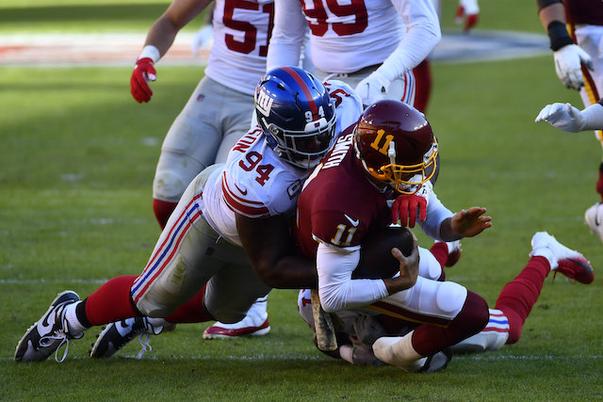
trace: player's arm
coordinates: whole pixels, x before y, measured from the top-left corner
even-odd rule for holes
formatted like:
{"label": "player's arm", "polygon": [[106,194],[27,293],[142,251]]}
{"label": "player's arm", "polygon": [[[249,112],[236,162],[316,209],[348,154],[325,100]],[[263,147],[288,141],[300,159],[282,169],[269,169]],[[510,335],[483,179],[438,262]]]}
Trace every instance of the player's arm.
{"label": "player's arm", "polygon": [[415,243],[414,251],[409,257],[405,257],[398,248],[392,249],[392,254],[400,263],[400,275],[394,278],[378,279],[352,279],[352,273],[359,263],[360,259],[360,248],[340,248],[324,242],[320,242],[318,247],[316,264],[319,277],[319,293],[322,307],[327,312],[334,312],[361,306],[366,306],[392,294],[412,287],[416,282],[418,270],[418,250]]}
{"label": "player's arm", "polygon": [[431,0],[391,0],[394,6],[403,19],[406,31],[399,45],[377,70],[359,83],[356,89],[366,105],[372,103],[379,98],[382,88],[387,89],[392,81],[418,65],[427,57],[439,42],[441,38],[441,31],[438,16]]}
{"label": "player's arm", "polygon": [[137,60],[131,79],[131,93],[135,100],[141,103],[150,101],[152,95],[152,91],[148,85],[148,81],[155,81],[156,75],[154,64],[168,51],[180,29],[196,16],[208,5],[211,0],[174,0],[168,7],[166,11],[157,19],[151,27],[147,35],[143,49]]}
{"label": "player's arm", "polygon": [[550,41],[550,47],[553,52],[556,72],[560,80],[566,87],[574,89],[580,89],[584,84],[581,68],[581,63],[585,64],[588,68],[592,69],[592,62],[590,57],[587,53],[574,43],[567,31],[564,5],[561,0],[537,0],[539,11],[539,17],[543,28],[547,31]]}
{"label": "player's arm", "polygon": [[426,218],[421,224],[423,231],[432,238],[448,242],[460,239],[466,237],[472,237],[477,235],[491,226],[491,217],[485,214],[486,208],[473,207],[453,214],[449,209],[444,206],[433,190],[429,195]]}
{"label": "player's arm", "polygon": [[279,0],[275,2],[275,8],[274,25],[267,56],[267,70],[284,66],[298,66],[300,59],[301,51],[304,40],[306,29],[306,24],[299,0]]}
{"label": "player's arm", "polygon": [[580,110],[568,103],[555,103],[547,105],[542,109],[534,121],[539,122],[545,121],[555,127],[568,132],[576,132],[588,130],[599,130],[603,129],[603,100],[600,101],[582,110]]}
{"label": "player's arm", "polygon": [[288,289],[311,288],[316,288],[317,282],[317,275],[314,261],[296,255],[296,249],[290,233],[290,228],[288,220],[285,216],[281,215],[262,218],[251,218],[235,213],[238,233],[242,244],[255,270],[262,280],[271,287]]}

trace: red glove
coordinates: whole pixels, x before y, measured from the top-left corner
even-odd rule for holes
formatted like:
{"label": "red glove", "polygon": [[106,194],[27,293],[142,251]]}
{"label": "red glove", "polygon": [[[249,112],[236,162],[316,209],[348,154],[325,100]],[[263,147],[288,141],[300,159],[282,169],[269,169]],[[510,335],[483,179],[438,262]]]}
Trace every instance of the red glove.
{"label": "red glove", "polygon": [[457,7],[455,19],[456,23],[463,26],[463,30],[466,32],[475,27],[478,21],[479,17],[479,8],[477,0],[460,0],[458,7]]}
{"label": "red glove", "polygon": [[397,197],[392,204],[392,223],[397,224],[399,220],[402,226],[412,228],[415,226],[417,215],[417,210],[419,213],[419,220],[422,222],[426,220],[427,199],[423,196],[417,194],[407,195],[409,194],[404,194]]}
{"label": "red glove", "polygon": [[152,59],[148,57],[145,57],[137,60],[135,67],[131,77],[130,84],[131,94],[138,103],[149,102],[153,93],[147,82],[156,80],[156,71],[154,67],[154,63]]}

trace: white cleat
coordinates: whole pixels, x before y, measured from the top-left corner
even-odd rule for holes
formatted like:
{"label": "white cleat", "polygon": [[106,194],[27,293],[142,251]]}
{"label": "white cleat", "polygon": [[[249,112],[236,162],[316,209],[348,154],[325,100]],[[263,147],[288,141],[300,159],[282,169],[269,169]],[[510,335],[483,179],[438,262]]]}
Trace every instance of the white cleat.
{"label": "white cleat", "polygon": [[583,255],[577,251],[571,249],[562,244],[553,236],[546,232],[538,232],[533,235],[531,242],[532,248],[531,256],[542,256],[548,259],[551,265],[551,269],[554,270],[559,266],[559,261],[568,259],[572,260],[579,259],[585,259]]}
{"label": "white cleat", "polygon": [[203,339],[231,339],[243,336],[262,336],[268,334],[271,329],[268,318],[267,309],[267,296],[257,300],[252,306],[243,320],[232,324],[228,324],[217,322],[206,329],[203,333]]}
{"label": "white cleat", "polygon": [[585,224],[590,228],[593,233],[599,237],[602,242],[603,240],[603,203],[598,202],[586,210],[584,218],[585,218]]}

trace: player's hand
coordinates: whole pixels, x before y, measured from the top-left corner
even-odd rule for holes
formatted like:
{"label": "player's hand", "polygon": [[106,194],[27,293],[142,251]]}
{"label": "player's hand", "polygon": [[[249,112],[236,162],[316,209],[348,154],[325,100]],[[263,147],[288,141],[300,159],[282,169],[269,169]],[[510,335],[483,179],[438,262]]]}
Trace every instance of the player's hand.
{"label": "player's hand", "polygon": [[417,217],[418,216],[420,222],[425,222],[427,215],[427,209],[429,193],[431,190],[431,183],[427,183],[416,193],[411,195],[409,194],[402,194],[395,199],[392,205],[392,224],[400,224],[406,227],[412,228],[415,226]]}
{"label": "player's hand", "polygon": [[578,132],[583,130],[585,122],[580,110],[568,103],[554,103],[545,106],[536,117],[535,122],[540,122],[545,121],[555,127],[568,132]]}
{"label": "player's hand", "polygon": [[575,44],[567,45],[554,52],[554,58],[556,73],[561,82],[568,88],[578,90],[584,85],[584,82],[581,68],[581,64],[584,64],[588,69],[593,70],[593,67],[591,58],[585,51]]}
{"label": "player's hand", "polygon": [[460,0],[456,11],[455,22],[458,25],[463,25],[463,29],[466,33],[476,26],[479,18],[479,8],[477,0]]}
{"label": "player's hand", "polygon": [[355,90],[362,100],[363,105],[368,106],[384,98],[391,83],[388,79],[383,76],[379,71],[375,71],[357,84]]}
{"label": "player's hand", "polygon": [[486,208],[474,207],[468,209],[459,211],[452,216],[450,223],[452,231],[460,237],[472,237],[477,235],[486,229],[492,227],[492,218],[486,214]]}
{"label": "player's hand", "polygon": [[137,61],[131,77],[130,84],[131,94],[138,103],[149,102],[153,93],[147,82],[156,80],[156,71],[152,59],[148,57],[145,57],[138,60]]}
{"label": "player's hand", "polygon": [[416,282],[418,277],[419,259],[419,253],[416,239],[413,234],[413,245],[411,254],[407,257],[397,248],[393,248],[391,251],[392,256],[398,260],[400,276],[399,276],[391,280],[397,282],[395,287],[398,292],[412,287]]}

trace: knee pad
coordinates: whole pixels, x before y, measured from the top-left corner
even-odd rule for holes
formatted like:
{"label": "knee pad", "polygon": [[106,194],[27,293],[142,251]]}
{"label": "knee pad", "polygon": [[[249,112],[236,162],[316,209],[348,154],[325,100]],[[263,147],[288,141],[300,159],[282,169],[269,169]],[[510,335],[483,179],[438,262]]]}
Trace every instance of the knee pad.
{"label": "knee pad", "polygon": [[153,182],[153,198],[173,202],[178,202],[178,201],[184,192],[189,183],[187,178],[175,171],[165,170],[158,170],[155,175]]}
{"label": "knee pad", "polygon": [[465,287],[453,282],[441,282],[436,294],[436,304],[437,308],[447,315],[456,317],[463,307],[464,304],[467,297],[467,291]]}

